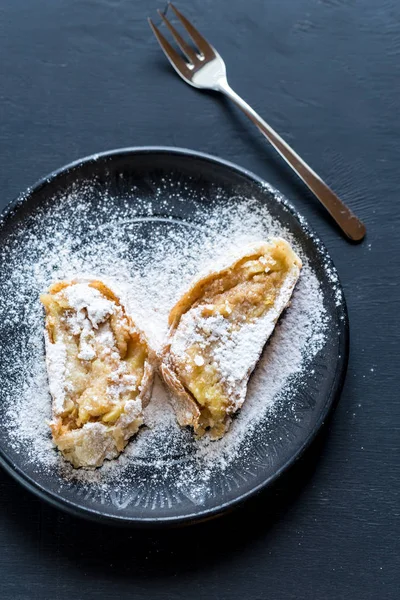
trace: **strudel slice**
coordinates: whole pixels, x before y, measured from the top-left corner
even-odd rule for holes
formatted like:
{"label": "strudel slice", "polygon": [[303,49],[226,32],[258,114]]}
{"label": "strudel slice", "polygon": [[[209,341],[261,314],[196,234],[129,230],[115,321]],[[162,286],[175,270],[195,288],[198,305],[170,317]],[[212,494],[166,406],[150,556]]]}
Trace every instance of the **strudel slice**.
{"label": "strudel slice", "polygon": [[236,255],[227,259],[223,267],[197,279],[170,312],[169,319],[170,329],[168,341],[163,353],[161,364],[161,372],[170,391],[179,424],[192,426],[197,436],[201,436],[207,431],[214,440],[221,437],[228,428],[232,415],[244,404],[249,378],[257,363],[267,340],[270,336],[281,313],[288,305],[302,266],[299,258],[285,239],[275,238],[267,242],[259,242],[244,248]]}
{"label": "strudel slice", "polygon": [[99,467],[105,459],[116,458],[143,423],[142,412],[150,398],[153,375],[153,358],[145,337],[137,328],[126,312],[118,297],[103,283],[97,280],[60,282],[51,285],[48,293],[40,295],[46,312],[45,329],[46,359],[50,391],[53,399],[53,417],[50,425],[54,442],[65,458],[76,467]]}

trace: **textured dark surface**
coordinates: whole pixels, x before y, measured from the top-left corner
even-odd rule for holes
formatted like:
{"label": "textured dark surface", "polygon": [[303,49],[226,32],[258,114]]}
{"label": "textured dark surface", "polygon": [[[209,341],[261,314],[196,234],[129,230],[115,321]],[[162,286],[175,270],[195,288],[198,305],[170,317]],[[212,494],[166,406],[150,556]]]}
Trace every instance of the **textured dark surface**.
{"label": "textured dark surface", "polygon": [[331,598],[398,599],[399,575],[399,357],[398,266],[400,213],[398,193],[399,140],[400,6],[396,0],[319,0],[187,1],[179,5],[217,46],[227,62],[231,82],[366,221],[369,236],[361,246],[351,246],[340,237],[323,212],[253,128],[223,99],[192,90],[169,70],[144,20],[160,5],[154,0],[39,0],[3,0],[0,9],[0,184],[2,205],[42,175],[79,156],[114,147],[147,144],[181,145],[213,153],[248,167],[283,191],[309,220],[325,242],[339,270],[348,301],[352,339],[349,371],[342,398],[327,433],[277,489],[224,519],[189,529],[159,534],[103,528],[60,514],[32,497],[1,471],[0,476],[0,595],[2,599],[83,598],[185,598],[310,599]]}

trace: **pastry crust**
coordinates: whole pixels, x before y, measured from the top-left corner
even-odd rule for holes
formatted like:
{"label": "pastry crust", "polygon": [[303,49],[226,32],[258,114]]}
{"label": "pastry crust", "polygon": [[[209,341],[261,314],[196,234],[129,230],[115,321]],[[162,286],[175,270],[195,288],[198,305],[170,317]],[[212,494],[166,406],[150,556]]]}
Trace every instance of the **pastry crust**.
{"label": "pastry crust", "polygon": [[65,458],[76,467],[98,467],[107,459],[115,458],[125,447],[129,440],[143,423],[142,411],[150,399],[154,369],[154,356],[143,333],[138,329],[126,312],[118,297],[101,280],[75,280],[58,282],[52,285],[47,293],[40,296],[46,312],[45,329],[46,359],[50,391],[53,399],[52,408],[53,416],[50,426],[54,442]]}
{"label": "pastry crust", "polygon": [[244,404],[249,379],[282,311],[288,305],[302,266],[301,261],[286,241],[281,238],[274,238],[267,242],[259,242],[243,248],[238,254],[228,259],[223,266],[199,277],[171,310],[169,317],[170,330],[167,343],[162,353],[160,371],[168,387],[179,424],[192,426],[197,436],[202,436],[207,431],[212,439],[220,438],[228,429],[232,416]]}

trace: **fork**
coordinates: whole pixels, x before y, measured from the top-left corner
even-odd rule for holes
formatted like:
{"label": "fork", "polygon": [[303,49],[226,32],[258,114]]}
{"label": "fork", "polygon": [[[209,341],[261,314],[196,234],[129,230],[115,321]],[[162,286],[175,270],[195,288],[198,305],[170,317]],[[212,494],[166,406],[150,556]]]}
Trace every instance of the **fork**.
{"label": "fork", "polygon": [[166,56],[177,73],[189,84],[196,88],[212,90],[223,93],[233,101],[259,129],[277,151],[292,168],[325,207],[347,237],[352,241],[359,242],[364,238],[366,231],[365,226],[328,186],[282,138],[230,87],[227,80],[225,63],[217,51],[197,30],[191,23],[173,4],[167,4],[173,11],[189,35],[196,49],[186,41],[168,19],[164,13],[158,10],[159,16],[172,35],[185,58],[173,47],[150,18],[148,20],[151,28]]}

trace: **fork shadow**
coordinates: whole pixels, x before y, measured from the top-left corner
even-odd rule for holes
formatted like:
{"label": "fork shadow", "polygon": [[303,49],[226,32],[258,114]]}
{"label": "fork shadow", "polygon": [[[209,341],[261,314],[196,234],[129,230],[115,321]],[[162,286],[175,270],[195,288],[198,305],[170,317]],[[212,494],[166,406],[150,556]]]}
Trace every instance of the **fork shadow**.
{"label": "fork shadow", "polygon": [[302,456],[269,490],[262,492],[238,508],[218,518],[190,526],[160,530],[136,530],[106,525],[102,525],[65,514],[39,501],[17,488],[17,484],[3,487],[12,496],[8,501],[13,510],[8,516],[19,537],[23,535],[25,543],[37,550],[39,537],[40,551],[53,555],[57,552],[57,558],[75,568],[92,574],[109,572],[120,578],[137,577],[141,578],[170,576],[177,573],[191,573],[244,553],[249,545],[255,546],[262,541],[265,548],[266,538],[273,536],[274,530],[300,497],[309,484],[318,463],[327,433],[326,425]]}

